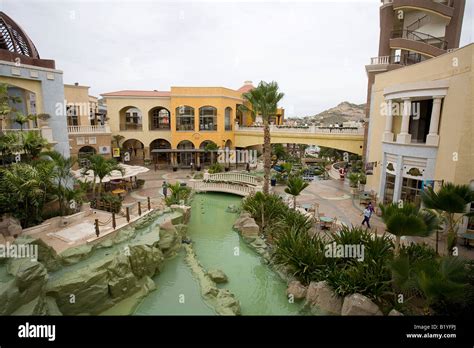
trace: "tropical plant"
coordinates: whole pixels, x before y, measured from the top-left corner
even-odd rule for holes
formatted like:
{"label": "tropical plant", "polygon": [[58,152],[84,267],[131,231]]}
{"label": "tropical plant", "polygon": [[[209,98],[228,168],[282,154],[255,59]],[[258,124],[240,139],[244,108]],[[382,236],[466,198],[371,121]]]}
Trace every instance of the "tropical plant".
{"label": "tropical plant", "polygon": [[394,235],[396,239],[395,246],[395,254],[398,255],[400,247],[400,241],[402,236],[416,236],[425,237],[430,235],[436,231],[439,227],[439,221],[436,215],[432,212],[428,210],[420,210],[420,208],[410,203],[403,204],[402,206],[393,203],[389,205],[384,205],[380,204],[380,208],[382,213],[382,219],[386,226],[386,231]]}
{"label": "tropical plant", "polygon": [[359,183],[359,174],[354,172],[352,172],[347,176],[349,181],[349,186],[353,188],[357,188]]}
{"label": "tropical plant", "polygon": [[206,151],[204,152],[210,152],[211,160],[211,167],[214,163],[214,158],[215,152],[220,148],[216,144],[212,142],[208,142],[205,146],[204,150]]}
{"label": "tropical plant", "polygon": [[20,220],[22,227],[29,227],[41,221],[41,217],[42,209],[48,197],[48,193],[51,183],[50,179],[51,165],[43,162],[39,162],[34,166],[30,164],[22,163],[16,163],[12,165],[7,169],[0,170],[0,210],[3,212],[8,212]]}
{"label": "tropical plant", "polygon": [[287,158],[287,152],[283,145],[284,144],[273,144],[272,147],[273,151],[273,155],[277,157],[276,158],[274,165],[275,165],[278,160],[283,160]]}
{"label": "tropical plant", "polygon": [[453,248],[457,242],[457,233],[461,219],[465,216],[470,215],[466,212],[468,204],[474,201],[474,191],[467,185],[457,185],[450,183],[445,183],[437,193],[430,187],[423,191],[422,196],[422,200],[426,208],[436,210],[441,216],[447,231],[447,242],[446,244],[448,253],[451,253]]}
{"label": "tropical plant", "polygon": [[100,155],[92,155],[88,157],[89,162],[88,166],[83,170],[86,172],[92,169],[94,178],[93,183],[93,193],[95,197],[96,182],[96,178],[99,178],[99,196],[102,192],[102,182],[105,177],[110,174],[114,171],[119,171],[123,175],[125,172],[124,168],[114,159],[107,159]]}
{"label": "tropical plant", "polygon": [[284,97],[283,93],[279,92],[278,84],[274,81],[269,83],[261,81],[257,87],[243,94],[243,98],[250,104],[251,108],[249,108],[242,104],[241,108],[245,111],[249,111],[254,120],[258,114],[261,116],[263,121],[264,139],[264,178],[263,193],[269,193],[269,185],[271,165],[271,138],[270,134],[269,121],[272,116],[276,115],[279,101]]}
{"label": "tropical plant", "polygon": [[256,192],[256,193],[245,198],[242,204],[242,209],[249,212],[259,226],[261,231],[265,234],[268,226],[283,218],[288,208],[279,196],[272,194],[265,194],[262,192]]}
{"label": "tropical plant", "polygon": [[209,167],[208,173],[209,171],[209,174],[213,174],[223,172],[224,170],[223,166],[219,163],[217,162],[213,164]]}
{"label": "tropical plant", "polygon": [[23,149],[28,159],[36,159],[45,148],[49,148],[50,146],[47,140],[41,136],[41,134],[35,131],[21,132],[22,145]]}
{"label": "tropical plant", "polygon": [[121,147],[121,143],[125,138],[125,137],[119,134],[117,134],[112,136],[112,146],[113,144],[116,148],[120,148]]}
{"label": "tropical plant", "polygon": [[182,201],[186,204],[189,198],[191,193],[191,189],[187,186],[183,186],[178,182],[174,184],[169,184],[168,187],[171,193],[169,197],[165,198],[165,203],[169,206],[175,204],[181,204],[181,200]]}
{"label": "tropical plant", "polygon": [[[57,196],[59,201],[60,213],[62,216],[66,214],[66,210],[69,205],[69,202],[74,198],[69,198],[75,195],[73,187],[74,181],[74,177],[71,171],[74,165],[78,160],[74,157],[67,158],[57,151],[44,152],[42,158],[53,162],[54,166],[51,175],[54,187],[54,191]],[[80,196],[79,191],[76,195]]]}
{"label": "tropical plant", "polygon": [[290,195],[293,196],[293,207],[296,211],[296,206],[297,196],[299,196],[304,189],[310,185],[301,178],[302,177],[296,176],[290,176],[287,181],[287,187],[285,188],[285,192]]}

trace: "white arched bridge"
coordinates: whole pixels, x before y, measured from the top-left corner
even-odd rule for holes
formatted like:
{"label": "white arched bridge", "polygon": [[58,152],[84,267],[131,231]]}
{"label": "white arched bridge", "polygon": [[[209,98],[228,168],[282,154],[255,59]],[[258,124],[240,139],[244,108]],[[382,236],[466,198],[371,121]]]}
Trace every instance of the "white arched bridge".
{"label": "white arched bridge", "polygon": [[[318,127],[314,126],[300,127],[294,127],[270,125],[271,143],[289,143],[313,145],[328,147],[350,152],[355,154],[362,155],[363,151],[364,131],[364,127]],[[235,131],[235,146],[244,148],[250,146],[259,145],[263,144],[263,127],[259,126],[242,127],[237,125]]]}
{"label": "white arched bridge", "polygon": [[246,196],[262,190],[261,182],[257,177],[241,173],[229,172],[231,173],[221,173],[213,174],[205,173],[203,180],[197,180],[193,181],[193,189],[197,192],[223,192],[242,196]]}

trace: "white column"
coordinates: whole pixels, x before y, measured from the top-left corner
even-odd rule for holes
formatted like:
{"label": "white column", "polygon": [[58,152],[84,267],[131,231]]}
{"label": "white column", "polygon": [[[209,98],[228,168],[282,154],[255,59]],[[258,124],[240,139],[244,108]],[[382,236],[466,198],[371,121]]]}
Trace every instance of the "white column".
{"label": "white column", "polygon": [[439,136],[438,132],[440,116],[441,109],[441,105],[442,97],[440,96],[434,96],[433,99],[433,104],[430,123],[429,133],[427,137],[426,144],[429,145],[438,146],[439,142]]}
{"label": "white column", "polygon": [[401,130],[397,137],[397,141],[398,143],[409,144],[411,141],[411,135],[408,133],[409,129],[409,125],[411,110],[411,102],[410,98],[402,98],[403,102],[402,119]]}
{"label": "white column", "polygon": [[393,122],[392,107],[392,100],[388,100],[386,103],[387,107],[386,121],[385,126],[385,130],[383,136],[383,141],[389,142],[393,142],[393,135],[394,135],[392,131]]}

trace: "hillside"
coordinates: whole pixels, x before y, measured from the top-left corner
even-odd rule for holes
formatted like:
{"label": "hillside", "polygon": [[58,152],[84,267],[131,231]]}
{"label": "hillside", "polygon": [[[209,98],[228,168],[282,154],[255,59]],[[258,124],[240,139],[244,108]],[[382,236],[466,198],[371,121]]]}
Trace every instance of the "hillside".
{"label": "hillside", "polygon": [[311,123],[315,122],[319,123],[323,123],[324,125],[333,124],[338,124],[347,121],[362,121],[365,117],[365,104],[355,104],[345,101],[332,108],[326,110],[318,114],[312,116],[308,116],[304,117],[305,122]]}

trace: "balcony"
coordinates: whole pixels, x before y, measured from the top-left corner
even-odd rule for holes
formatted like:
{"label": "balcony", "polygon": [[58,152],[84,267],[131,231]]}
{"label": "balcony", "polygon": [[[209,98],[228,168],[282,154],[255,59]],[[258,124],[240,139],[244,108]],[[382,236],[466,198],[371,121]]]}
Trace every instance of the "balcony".
{"label": "balcony", "polygon": [[421,55],[417,54],[404,54],[406,55],[382,56],[376,57],[372,57],[371,60],[370,65],[387,65],[392,64],[401,65],[403,66],[415,64],[420,62],[424,60],[423,59]]}
{"label": "balcony", "polygon": [[109,125],[84,125],[82,126],[68,126],[68,133],[71,134],[88,134],[107,133],[111,133],[111,131]]}
{"label": "balcony", "polygon": [[452,17],[454,13],[454,0],[441,0],[433,1],[435,0],[430,1],[422,0],[392,0],[394,10],[405,8],[415,8],[425,10],[436,13],[442,16],[448,17]]}
{"label": "balcony", "polygon": [[409,51],[414,51],[422,53],[431,56],[438,56],[446,52],[447,46],[447,42],[442,38],[432,36],[428,34],[416,31],[408,30],[395,30],[391,32],[390,48],[395,49],[403,49]]}

